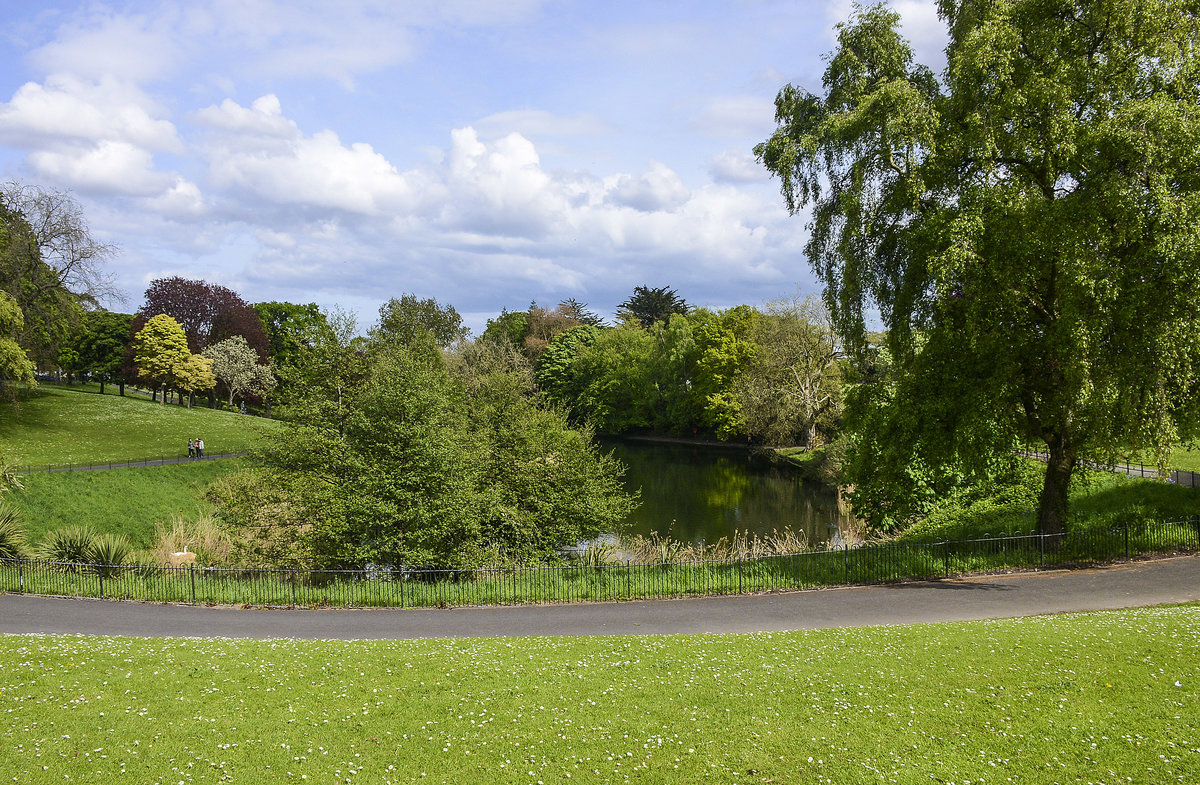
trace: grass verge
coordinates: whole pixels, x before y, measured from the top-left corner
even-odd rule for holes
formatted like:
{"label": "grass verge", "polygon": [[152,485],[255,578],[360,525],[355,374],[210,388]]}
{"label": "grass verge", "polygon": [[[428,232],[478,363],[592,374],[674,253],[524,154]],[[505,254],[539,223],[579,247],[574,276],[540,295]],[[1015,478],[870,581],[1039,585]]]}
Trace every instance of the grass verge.
{"label": "grass verge", "polygon": [[214,511],[215,507],[203,498],[204,489],[217,478],[242,467],[243,460],[219,460],[156,467],[126,468],[98,471],[41,473],[22,476],[21,481],[25,488],[8,493],[5,498],[19,509],[29,542],[35,545],[51,530],[68,526],[88,525],[97,532],[124,535],[136,548],[149,548],[152,541],[155,523],[169,524],[174,517],[194,518]]}
{"label": "grass verge", "polygon": [[82,389],[46,385],[23,393],[17,406],[0,406],[0,459],[22,466],[106,463],[148,457],[186,457],[188,438],[195,437],[204,439],[207,453],[241,452],[256,447],[261,429],[278,427],[276,422],[224,411],[156,404],[134,395],[100,394]]}
{"label": "grass verge", "polygon": [[440,640],[377,642],[210,640],[27,636],[0,637],[0,688],[6,710],[0,729],[0,777],[26,783],[128,781],[209,782],[671,783],[1196,782],[1200,777],[1200,609],[1194,605],[997,621],[728,636]]}

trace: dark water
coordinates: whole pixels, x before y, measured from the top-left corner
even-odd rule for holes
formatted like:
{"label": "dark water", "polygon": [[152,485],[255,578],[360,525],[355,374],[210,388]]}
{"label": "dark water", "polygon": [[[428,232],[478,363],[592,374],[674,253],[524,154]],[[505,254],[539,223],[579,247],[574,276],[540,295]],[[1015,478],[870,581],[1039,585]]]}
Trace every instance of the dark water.
{"label": "dark water", "polygon": [[805,532],[811,545],[830,541],[841,518],[835,492],[823,486],[802,480],[794,470],[754,457],[744,450],[695,447],[683,445],[612,441],[605,440],[600,447],[612,451],[628,468],[625,480],[629,490],[641,490],[641,503],[628,520],[628,533],[647,535],[654,533],[684,542],[712,543],[737,531],[765,534],[788,526],[796,533]]}

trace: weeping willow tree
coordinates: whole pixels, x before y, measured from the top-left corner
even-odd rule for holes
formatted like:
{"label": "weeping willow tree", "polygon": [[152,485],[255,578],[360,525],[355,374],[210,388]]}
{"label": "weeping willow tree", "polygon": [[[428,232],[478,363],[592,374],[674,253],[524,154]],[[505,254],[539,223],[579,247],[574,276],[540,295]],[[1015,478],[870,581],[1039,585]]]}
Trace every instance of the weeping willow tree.
{"label": "weeping willow tree", "polygon": [[849,421],[855,436],[850,466],[858,511],[878,526],[898,525],[948,488],[989,472],[1018,443],[1040,444],[1049,455],[1038,515],[1038,530],[1051,535],[1065,529],[1070,478],[1082,460],[1111,458],[1126,450],[1151,450],[1163,466],[1173,446],[1196,435],[1200,360],[1200,58],[1200,3],[1195,0],[941,0],[938,11],[948,30],[947,65],[940,77],[918,62],[897,29],[898,16],[884,6],[858,7],[840,30],[819,95],[788,85],[776,97],[777,130],[755,153],[781,182],[784,200],[792,213],[811,208],[810,263],[823,282],[836,325],[850,351],[864,351],[867,324],[876,317],[885,324],[894,373],[886,383],[863,385],[851,396]]}

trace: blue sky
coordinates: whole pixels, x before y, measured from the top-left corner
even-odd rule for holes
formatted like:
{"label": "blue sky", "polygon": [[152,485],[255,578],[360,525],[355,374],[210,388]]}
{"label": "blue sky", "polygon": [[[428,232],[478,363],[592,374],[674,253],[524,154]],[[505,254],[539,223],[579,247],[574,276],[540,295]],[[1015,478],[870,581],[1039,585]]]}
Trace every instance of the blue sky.
{"label": "blue sky", "polygon": [[[818,290],[802,252],[806,219],[786,215],[775,184],[753,160],[751,148],[773,131],[773,96],[788,81],[817,90],[835,25],[850,13],[848,0],[606,3],[541,0],[199,0],[110,4],[0,1],[6,24],[0,38],[0,178],[68,190],[84,205],[94,235],[121,248],[109,267],[128,299],[115,309],[135,311],[150,280],[168,275],[201,278],[234,288],[250,301],[284,300],[342,307],[368,326],[382,301],[409,292],[454,305],[477,332],[497,311],[576,298],[606,316],[638,285],[673,287],[692,304],[721,308]],[[921,60],[937,67],[943,38],[930,0],[893,0]]]}

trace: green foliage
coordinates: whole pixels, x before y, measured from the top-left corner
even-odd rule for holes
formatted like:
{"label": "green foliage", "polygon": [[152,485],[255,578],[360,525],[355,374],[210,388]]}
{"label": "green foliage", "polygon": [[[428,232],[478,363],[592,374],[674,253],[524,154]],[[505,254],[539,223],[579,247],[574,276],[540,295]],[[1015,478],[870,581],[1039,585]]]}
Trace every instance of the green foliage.
{"label": "green foliage", "polygon": [[1052,534],[1066,525],[1069,479],[1081,459],[1110,457],[1125,448],[1153,450],[1160,461],[1200,427],[1200,345],[1191,339],[1200,323],[1193,305],[1200,297],[1200,174],[1195,155],[1200,144],[1199,13],[1195,0],[1104,0],[1100,2],[1017,0],[1003,3],[942,3],[938,9],[951,34],[942,86],[897,32],[898,15],[883,6],[858,9],[840,30],[819,97],[789,85],[776,98],[778,129],[755,153],[780,180],[788,209],[814,208],[808,256],[826,286],[836,328],[856,356],[866,349],[866,319],[877,309],[887,329],[887,345],[894,363],[889,391],[855,397],[868,410],[855,416],[858,459],[851,461],[852,482],[881,485],[866,512],[878,526],[901,517],[958,482],[975,482],[1014,442],[1043,442],[1051,455],[1039,507],[1039,530]]}
{"label": "green foliage", "polygon": [[134,338],[134,360],[140,376],[153,384],[164,388],[174,386],[178,381],[185,366],[190,362],[192,355],[188,347],[188,341],[183,329],[175,319],[164,314],[159,314],[150,318]]}
{"label": "green foliage", "polygon": [[0,289],[0,391],[11,382],[29,385],[35,384],[33,372],[34,366],[16,340],[16,336],[20,334],[24,326],[24,318],[18,303],[7,293]]}
{"label": "green foliage", "polygon": [[672,314],[686,315],[689,310],[687,303],[679,296],[675,290],[667,287],[650,288],[638,285],[634,290],[633,294],[619,305],[618,318],[625,323],[637,323],[647,330],[656,322],[668,320]]}
{"label": "green foliage", "polygon": [[228,406],[233,407],[234,399],[252,395],[264,398],[276,385],[275,377],[268,366],[259,364],[258,354],[239,334],[204,349],[203,356],[211,362],[212,372],[218,380],[224,384],[228,392]]}
{"label": "green foliage", "polygon": [[23,558],[26,554],[26,530],[22,523],[20,509],[4,499],[0,499],[0,558]]}
{"label": "green foliage", "polygon": [[38,558],[57,563],[79,565],[91,562],[93,549],[99,535],[92,528],[85,526],[72,526],[53,530],[44,538],[38,549]]}
{"label": "green foliage", "polygon": [[468,336],[470,331],[462,325],[461,317],[451,305],[442,306],[434,298],[418,299],[414,294],[405,294],[398,300],[393,298],[380,307],[379,322],[372,331],[372,338],[379,342],[394,342],[405,345],[429,339],[439,346],[445,348]]}
{"label": "green foliage", "polygon": [[517,348],[521,348],[529,331],[528,316],[525,312],[503,310],[496,318],[488,320],[485,330],[481,336],[481,340],[488,341],[504,341]]}
{"label": "green foliage", "polygon": [[[362,564],[469,566],[498,556],[509,561],[544,558],[588,534],[616,524],[629,504],[617,485],[616,466],[596,453],[586,433],[569,430],[563,414],[538,407],[527,368],[488,351],[488,343],[459,359],[452,372],[428,333],[410,343],[372,342],[361,355],[338,345],[317,348],[316,354],[349,360],[355,371],[341,375],[336,384],[312,385],[288,410],[288,427],[263,455],[278,490],[259,502],[236,488],[234,519],[243,527],[261,522],[260,506],[286,507],[290,521],[305,521],[292,532],[310,561],[325,565]],[[278,537],[262,536],[264,552],[276,547]]]}

